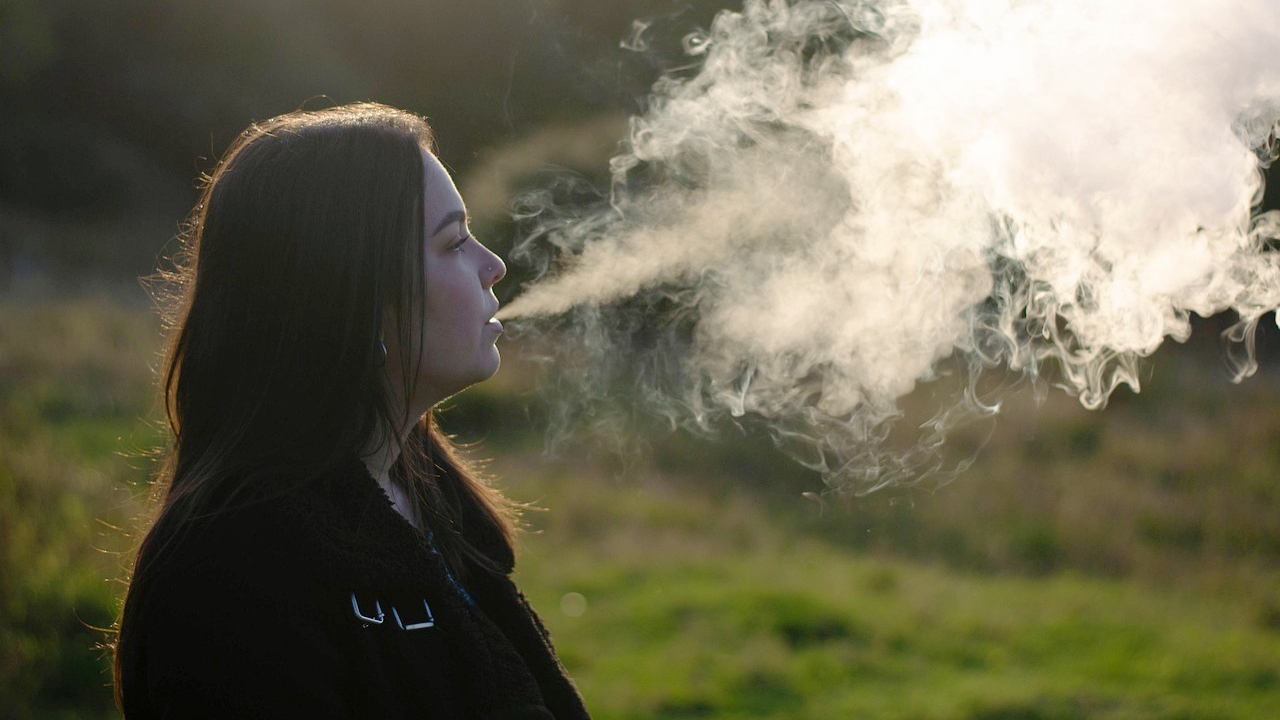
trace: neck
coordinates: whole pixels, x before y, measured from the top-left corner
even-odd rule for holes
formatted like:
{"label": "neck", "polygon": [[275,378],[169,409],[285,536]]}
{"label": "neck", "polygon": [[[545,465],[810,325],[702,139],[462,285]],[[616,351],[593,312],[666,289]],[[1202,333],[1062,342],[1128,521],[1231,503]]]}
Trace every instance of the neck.
{"label": "neck", "polygon": [[400,447],[397,443],[382,442],[361,455],[361,459],[368,470],[370,475],[381,484],[389,480],[391,470],[400,455]]}
{"label": "neck", "polygon": [[406,492],[392,481],[390,473],[400,455],[402,446],[413,426],[414,421],[410,421],[393,436],[383,428],[367,442],[361,452],[361,459],[371,476],[391,499],[395,509],[412,522],[413,518],[412,505]]}

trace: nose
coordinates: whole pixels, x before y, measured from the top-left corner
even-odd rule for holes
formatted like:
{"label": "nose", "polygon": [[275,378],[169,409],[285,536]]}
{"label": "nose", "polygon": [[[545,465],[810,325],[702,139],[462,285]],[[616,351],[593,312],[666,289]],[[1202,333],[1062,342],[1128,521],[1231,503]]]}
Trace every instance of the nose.
{"label": "nose", "polygon": [[483,265],[483,279],[486,289],[490,288],[502,279],[506,275],[507,269],[505,264],[500,257],[486,247],[485,251],[487,255],[486,261]]}

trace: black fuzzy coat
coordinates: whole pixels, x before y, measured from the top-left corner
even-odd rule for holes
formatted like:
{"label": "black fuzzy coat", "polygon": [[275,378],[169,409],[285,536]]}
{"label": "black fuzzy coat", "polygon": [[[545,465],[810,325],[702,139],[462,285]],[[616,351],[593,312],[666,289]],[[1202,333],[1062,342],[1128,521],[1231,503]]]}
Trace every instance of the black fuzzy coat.
{"label": "black fuzzy coat", "polygon": [[[523,596],[506,576],[473,574],[463,590],[451,582],[442,559],[416,528],[404,521],[360,462],[287,494],[230,510],[196,524],[136,593],[137,610],[127,628],[134,649],[120,671],[127,718],[587,718],[582,701],[555,654],[545,629]],[[504,543],[498,554],[510,572],[511,556]]]}

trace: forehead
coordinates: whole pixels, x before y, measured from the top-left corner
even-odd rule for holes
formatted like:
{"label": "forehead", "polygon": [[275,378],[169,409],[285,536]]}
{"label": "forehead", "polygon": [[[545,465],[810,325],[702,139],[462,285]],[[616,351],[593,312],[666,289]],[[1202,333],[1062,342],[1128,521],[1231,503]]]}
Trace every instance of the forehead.
{"label": "forehead", "polygon": [[425,223],[429,233],[450,215],[465,211],[465,205],[449,173],[435,156],[423,149],[424,187]]}

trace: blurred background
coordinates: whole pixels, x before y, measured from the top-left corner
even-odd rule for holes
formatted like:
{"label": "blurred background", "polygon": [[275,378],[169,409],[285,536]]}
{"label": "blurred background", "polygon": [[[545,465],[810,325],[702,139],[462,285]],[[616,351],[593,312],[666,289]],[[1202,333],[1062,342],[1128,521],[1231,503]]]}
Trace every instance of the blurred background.
{"label": "blurred background", "polygon": [[[958,432],[947,451],[953,462],[975,461],[950,484],[840,498],[749,427],[712,440],[669,431],[642,435],[622,453],[597,449],[598,438],[546,448],[544,426],[558,399],[537,391],[537,348],[504,340],[504,371],[456,400],[444,418],[516,500],[530,503],[518,578],[551,629],[563,658],[598,717],[1275,718],[1280,699],[1280,382],[1275,324],[1267,317],[1260,333],[1261,372],[1241,385],[1232,385],[1218,336],[1233,318],[1204,318],[1188,344],[1167,346],[1144,364],[1142,394],[1121,390],[1096,414],[1051,386],[1016,391],[997,421]],[[485,242],[504,254],[519,231],[507,215],[511,197],[568,173],[606,187],[608,161],[660,75],[687,72],[679,41],[732,3],[701,0],[223,0],[217,4],[184,0],[0,0],[0,717],[114,717],[105,630],[117,613],[131,548],[146,512],[151,449],[164,442],[152,370],[158,361],[160,325],[138,280],[158,267],[196,196],[196,179],[250,121],[301,108],[373,99],[428,115]],[[515,266],[498,293],[505,301],[527,276]],[[648,43],[624,43],[640,21]]]}

